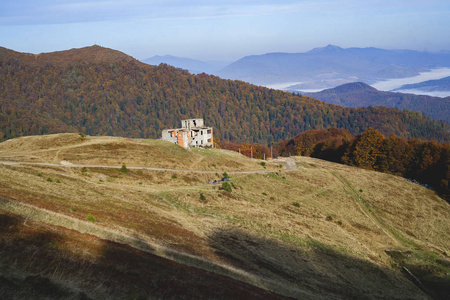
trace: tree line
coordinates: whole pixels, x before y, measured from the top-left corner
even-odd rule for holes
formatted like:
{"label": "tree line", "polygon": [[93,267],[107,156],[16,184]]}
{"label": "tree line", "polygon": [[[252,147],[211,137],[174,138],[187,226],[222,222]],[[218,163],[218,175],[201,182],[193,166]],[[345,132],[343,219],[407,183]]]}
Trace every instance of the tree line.
{"label": "tree line", "polygon": [[433,187],[445,200],[450,201],[450,143],[438,143],[434,141],[426,141],[418,139],[411,139],[407,140],[392,134],[387,138],[380,132],[372,128],[368,129],[361,134],[354,136],[348,129],[329,128],[320,130],[312,130],[301,133],[292,138],[275,143],[270,147],[257,143],[253,144],[245,143],[240,144],[227,141],[215,140],[217,147],[238,152],[246,156],[259,159],[282,156],[307,156],[366,169],[405,177],[413,181]]}
{"label": "tree line", "polygon": [[405,139],[392,134],[387,138],[377,130],[370,128],[355,137],[348,130],[342,129],[330,128],[321,130],[312,130],[299,134],[293,138],[284,140],[276,144],[277,151],[281,156],[298,155],[308,156],[367,169],[401,176],[412,179],[432,187],[448,201],[450,200],[450,143],[438,143],[434,141],[426,141],[418,139]]}

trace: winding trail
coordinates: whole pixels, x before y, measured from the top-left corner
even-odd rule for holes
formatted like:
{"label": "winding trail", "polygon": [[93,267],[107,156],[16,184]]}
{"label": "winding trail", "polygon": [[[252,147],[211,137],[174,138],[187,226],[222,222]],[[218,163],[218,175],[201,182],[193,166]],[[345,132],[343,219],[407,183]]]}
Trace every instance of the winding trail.
{"label": "winding trail", "polygon": [[[74,164],[67,161],[62,161],[59,163],[33,162],[0,161],[0,164],[4,165],[15,166],[21,165],[40,166],[56,167],[75,168],[104,168],[119,169],[123,166],[108,165],[92,164]],[[134,166],[127,166],[128,169],[141,170],[161,171],[182,172],[191,173],[214,174],[218,172],[225,172],[216,170],[212,171],[198,170],[182,169],[162,168],[156,167]],[[267,174],[276,172],[277,171],[257,170],[249,170],[245,171],[226,171],[227,173],[232,174]],[[287,158],[285,161],[286,171],[292,171],[297,169],[297,166],[293,158]]]}

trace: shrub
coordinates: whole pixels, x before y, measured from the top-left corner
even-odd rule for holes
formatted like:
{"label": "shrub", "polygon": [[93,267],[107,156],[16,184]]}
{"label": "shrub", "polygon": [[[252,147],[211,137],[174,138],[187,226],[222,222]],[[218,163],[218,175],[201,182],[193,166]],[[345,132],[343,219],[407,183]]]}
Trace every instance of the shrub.
{"label": "shrub", "polygon": [[57,178],[56,183],[60,183],[62,182],[58,179]]}
{"label": "shrub", "polygon": [[53,182],[53,181],[49,176],[47,179],[48,182]]}
{"label": "shrub", "polygon": [[272,196],[271,195],[270,200],[274,200],[276,199]]}
{"label": "shrub", "polygon": [[266,166],[266,162],[261,162],[261,164],[260,162],[261,166],[265,167]]}
{"label": "shrub", "polygon": [[227,182],[223,182],[221,187],[220,189],[231,193],[232,192],[232,188],[230,184]]}
{"label": "shrub", "polygon": [[331,221],[332,221],[333,218],[331,216],[328,216],[327,215],[326,220]]}
{"label": "shrub", "polygon": [[360,189],[359,192],[362,193],[363,191],[364,190]]}
{"label": "shrub", "polygon": [[206,198],[203,193],[200,193],[200,200],[205,201],[206,199]]}
{"label": "shrub", "polygon": [[342,221],[338,221],[338,223],[341,227],[343,223],[342,222]]}
{"label": "shrub", "polygon": [[178,178],[177,177],[177,175],[176,174],[172,174],[171,178],[174,179]]}
{"label": "shrub", "polygon": [[95,218],[92,214],[89,214],[86,218],[86,220],[93,222],[97,222]]}
{"label": "shrub", "polygon": [[300,204],[297,202],[293,202],[292,204],[296,207],[300,207]]}
{"label": "shrub", "polygon": [[263,195],[267,196],[267,193],[263,192],[262,193]]}
{"label": "shrub", "polygon": [[86,136],[84,133],[80,132],[79,134],[81,138],[81,140],[83,140],[87,137]]}
{"label": "shrub", "polygon": [[221,175],[223,175],[223,177],[229,177],[227,173],[225,172]]}
{"label": "shrub", "polygon": [[42,177],[43,175],[40,173],[37,174],[38,177]]}
{"label": "shrub", "polygon": [[124,162],[120,170],[121,173],[127,173],[129,170],[126,166]]}

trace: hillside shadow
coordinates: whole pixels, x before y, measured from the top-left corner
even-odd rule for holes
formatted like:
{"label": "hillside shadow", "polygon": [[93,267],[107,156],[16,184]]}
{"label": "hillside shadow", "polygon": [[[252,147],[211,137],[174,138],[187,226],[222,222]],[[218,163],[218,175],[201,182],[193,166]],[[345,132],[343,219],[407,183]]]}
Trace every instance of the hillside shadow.
{"label": "hillside shadow", "polygon": [[[286,299],[290,297],[300,299],[334,298],[357,299],[422,299],[427,297],[402,274],[335,250],[312,240],[308,242],[308,247],[297,248],[269,238],[262,238],[240,230],[218,230],[209,237],[209,244],[227,265],[254,275],[263,289],[233,278],[193,267],[118,243],[101,239],[94,236],[63,228],[29,220],[0,210],[0,294],[3,299],[94,299],[98,298],[111,299]],[[138,240],[142,247],[150,251],[155,249],[143,240]]]}
{"label": "hillside shadow", "polygon": [[282,296],[228,277],[193,267],[143,251],[138,250],[130,246],[109,241],[104,241],[101,258],[96,262],[96,267],[102,275],[102,287],[107,289],[109,295],[126,295],[132,299],[260,299],[289,299]]}
{"label": "hillside shadow", "polygon": [[238,230],[218,230],[209,237],[211,246],[215,249],[217,255],[221,257],[229,264],[237,268],[245,270],[263,278],[273,279],[279,284],[267,283],[268,288],[296,298],[318,298],[373,299],[422,299],[427,297],[415,286],[399,272],[384,268],[365,260],[351,256],[326,246],[314,240],[310,240],[307,247],[298,248],[285,244],[273,239],[263,238]]}
{"label": "hillside shadow", "polygon": [[62,285],[49,278],[48,274],[57,269],[58,262],[55,258],[55,251],[48,246],[60,242],[60,237],[53,232],[45,230],[40,230],[29,224],[26,219],[0,210],[0,298],[5,299],[80,299],[78,300],[90,299],[82,292],[76,291]]}
{"label": "hillside shadow", "polygon": [[[0,299],[75,299],[79,300],[92,299],[270,299],[279,300],[287,298],[254,286],[215,273],[192,267],[136,249],[130,246],[98,238],[94,236],[63,228],[25,219],[20,216],[5,212],[0,210]],[[138,241],[143,249],[152,250],[152,246],[142,240]]]}

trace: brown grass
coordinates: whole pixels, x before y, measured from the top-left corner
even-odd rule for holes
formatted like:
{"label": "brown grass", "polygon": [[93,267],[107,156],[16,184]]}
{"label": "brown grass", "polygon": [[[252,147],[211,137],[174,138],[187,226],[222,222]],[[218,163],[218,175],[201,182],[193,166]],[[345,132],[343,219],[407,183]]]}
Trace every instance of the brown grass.
{"label": "brown grass", "polygon": [[[288,296],[311,294],[341,295],[352,286],[350,296],[360,296],[365,287],[358,277],[373,276],[372,291],[379,290],[386,297],[399,293],[412,298],[424,296],[396,270],[399,266],[385,250],[419,250],[438,256],[433,261],[421,259],[418,254],[417,263],[433,264],[440,259],[447,262],[450,251],[450,206],[430,190],[395,176],[354,168],[305,157],[296,157],[298,169],[290,172],[278,171],[279,162],[275,161],[267,168],[275,172],[268,174],[231,174],[232,193],[222,192],[217,185],[205,183],[220,178],[213,173],[208,174],[142,170],[134,170],[121,174],[118,169],[49,167],[28,165],[0,166],[0,197],[27,204],[86,223],[86,217],[91,213],[98,222],[89,225],[132,233],[156,244],[235,269],[251,273],[260,278],[260,286]],[[38,146],[39,137],[0,144],[0,160],[35,157],[48,162],[62,160],[77,163],[149,166],[215,171],[220,174],[224,171],[262,169],[257,160],[251,160],[232,152],[214,149],[196,149],[189,151],[167,142],[146,140],[142,141],[116,138],[88,138],[81,141],[74,135],[42,137],[56,139],[58,144],[49,144],[48,149]],[[382,284],[387,277],[394,285]],[[338,258],[346,264],[332,264]],[[306,278],[299,283],[292,278]],[[207,199],[201,201],[200,192]],[[239,276],[232,272],[227,276]]]}

